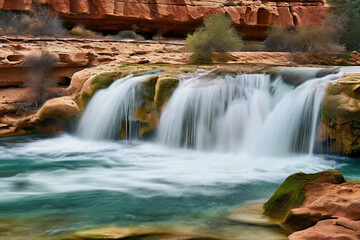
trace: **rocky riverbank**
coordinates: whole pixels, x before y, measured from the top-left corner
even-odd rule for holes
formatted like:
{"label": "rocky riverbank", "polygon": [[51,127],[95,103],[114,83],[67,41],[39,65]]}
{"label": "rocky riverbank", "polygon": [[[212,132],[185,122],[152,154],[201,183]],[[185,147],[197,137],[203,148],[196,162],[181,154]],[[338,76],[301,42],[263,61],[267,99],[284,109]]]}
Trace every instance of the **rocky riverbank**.
{"label": "rocky riverbank", "polygon": [[[107,87],[115,80],[126,75],[136,73],[142,73],[152,69],[158,69],[164,71],[155,79],[149,80],[151,95],[143,108],[138,110],[137,114],[138,120],[144,125],[141,136],[155,128],[164,103],[172,93],[163,93],[163,88],[173,89],[177,82],[178,74],[196,71],[196,69],[213,69],[219,67],[222,71],[238,73],[254,73],[265,72],[269,67],[278,66],[298,66],[297,59],[301,56],[306,58],[306,66],[321,66],[339,63],[351,65],[360,63],[360,53],[354,53],[343,55],[330,54],[326,55],[261,52],[236,52],[230,53],[226,63],[215,55],[215,63],[207,65],[192,65],[189,57],[191,53],[187,52],[183,42],[159,41],[124,41],[109,39],[98,40],[90,39],[70,39],[18,38],[4,37],[0,39],[2,48],[0,52],[0,114],[0,136],[22,135],[38,132],[51,134],[70,129],[74,120],[81,112],[96,90]],[[359,83],[359,75],[346,75],[342,80],[338,81],[330,86],[323,105],[323,123],[319,133],[323,140],[332,142],[332,152],[356,155],[359,144],[357,126],[358,117],[357,90]],[[58,81],[59,85],[51,90],[57,97],[35,109],[27,109],[23,106],[34,97],[25,84],[28,74],[24,63],[29,56],[42,51],[47,51],[56,57],[58,61],[50,76]]]}
{"label": "rocky riverbank", "polygon": [[264,206],[265,214],[277,219],[281,222],[280,226],[290,234],[288,238],[292,240],[329,239],[358,239],[360,227],[360,201],[360,183],[356,182],[347,181],[343,178],[342,174],[336,171],[326,171],[313,174],[296,173],[288,177]]}

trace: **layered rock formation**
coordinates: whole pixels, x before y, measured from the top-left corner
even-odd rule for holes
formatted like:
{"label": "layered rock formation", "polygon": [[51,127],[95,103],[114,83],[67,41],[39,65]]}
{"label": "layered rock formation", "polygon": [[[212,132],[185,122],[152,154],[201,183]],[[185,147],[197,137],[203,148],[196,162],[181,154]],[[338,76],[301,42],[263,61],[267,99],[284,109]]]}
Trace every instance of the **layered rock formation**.
{"label": "layered rock formation", "polygon": [[330,142],[330,147],[332,152],[358,156],[360,153],[360,74],[345,74],[342,79],[329,85],[327,92],[323,101],[322,119],[322,123],[320,131],[321,138],[325,141]]}
{"label": "layered rock formation", "polygon": [[346,182],[341,174],[336,171],[326,171],[315,174],[309,174],[299,173],[289,176],[264,206],[266,214],[282,219],[282,227],[292,234],[288,237],[291,240],[352,239],[359,239],[360,229],[360,183],[356,182]]}
{"label": "layered rock formation", "polygon": [[245,38],[253,38],[260,39],[265,37],[267,27],[273,24],[287,26],[319,25],[327,10],[325,0],[303,0],[271,1],[249,0],[218,0],[214,1],[206,0],[100,0],[0,0],[0,9],[9,10],[30,11],[32,4],[47,4],[64,20],[66,25],[70,27],[76,24],[83,24],[88,28],[100,31],[108,30],[117,31],[127,29],[132,29],[137,32],[146,33],[164,33],[170,35],[183,35],[192,31],[201,24],[204,18],[215,13],[227,13],[232,19],[235,27],[242,33]]}

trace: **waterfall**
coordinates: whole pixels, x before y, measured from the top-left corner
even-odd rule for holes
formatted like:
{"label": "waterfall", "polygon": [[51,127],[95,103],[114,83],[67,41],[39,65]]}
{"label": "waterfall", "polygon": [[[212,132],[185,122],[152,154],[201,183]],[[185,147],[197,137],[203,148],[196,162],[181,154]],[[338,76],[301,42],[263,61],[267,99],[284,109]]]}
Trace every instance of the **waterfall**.
{"label": "waterfall", "polygon": [[259,139],[260,147],[258,152],[263,154],[282,155],[293,152],[300,152],[312,154],[314,151],[315,143],[317,135],[317,128],[321,115],[321,106],[327,87],[330,82],[339,78],[341,74],[334,74],[319,78],[312,79],[305,82],[283,97],[271,112],[271,113],[267,118],[262,129],[262,133]]}
{"label": "waterfall", "polygon": [[136,109],[140,107],[142,103],[139,99],[143,99],[141,96],[142,82],[153,74],[151,73],[148,74],[125,77],[116,81],[108,88],[97,91],[88,104],[80,119],[77,131],[78,136],[88,139],[101,139],[106,140],[119,138],[122,129],[126,129],[127,136],[134,137],[138,135],[137,126],[131,123],[135,120],[134,114]]}
{"label": "waterfall", "polygon": [[[313,153],[317,144],[317,129],[321,115],[321,104],[329,82],[338,79],[342,73],[335,73],[322,77],[309,79],[301,78],[302,83],[298,85],[292,83],[288,73],[286,82],[282,73],[272,78],[265,74],[251,74],[218,76],[213,73],[199,72],[186,75],[169,100],[161,116],[157,130],[156,140],[161,143],[173,147],[183,147],[206,151],[221,151],[244,152],[257,155],[284,155],[295,152],[302,153]],[[82,137],[90,139],[114,139],[119,138],[121,132],[126,131],[127,137],[138,136],[138,128],[134,114],[136,109],[142,106],[144,98],[142,88],[142,82],[154,73],[139,76],[130,76],[117,80],[107,89],[98,91],[89,103],[80,120],[77,134]]]}
{"label": "waterfall", "polygon": [[308,153],[313,153],[316,144],[317,128],[320,117],[322,100],[329,82],[339,78],[340,74],[333,74],[320,78],[315,78],[305,81],[297,87],[284,82],[281,76],[277,76],[274,81],[270,82],[270,77],[263,74],[252,74],[248,75],[239,75],[235,77],[218,77],[214,79],[192,78],[182,82],[169,101],[167,107],[161,117],[157,135],[158,141],[169,146],[193,148],[200,150],[233,151],[247,152],[253,154],[260,154],[281,155],[295,152]]}
{"label": "waterfall", "polygon": [[238,150],[242,141],[248,136],[247,131],[257,131],[262,124],[270,108],[270,104],[271,98],[269,92],[270,84],[270,80],[269,76],[262,74],[255,74],[251,75],[239,75],[235,77],[218,77],[214,79],[194,78],[183,81],[170,99],[167,107],[161,117],[158,132],[158,140],[162,143],[173,146],[180,147],[180,146],[191,147],[202,150],[212,149],[221,150]]}

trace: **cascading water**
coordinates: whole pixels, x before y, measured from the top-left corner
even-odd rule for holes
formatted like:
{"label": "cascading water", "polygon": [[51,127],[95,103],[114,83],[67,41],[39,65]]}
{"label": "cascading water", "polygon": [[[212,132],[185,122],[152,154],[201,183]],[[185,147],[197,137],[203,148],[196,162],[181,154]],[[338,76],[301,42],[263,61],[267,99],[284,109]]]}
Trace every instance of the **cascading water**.
{"label": "cascading water", "polygon": [[229,76],[223,78],[219,77],[214,79],[192,78],[183,82],[175,92],[171,98],[160,120],[158,132],[158,138],[161,143],[173,146],[178,146],[192,147],[203,150],[216,148],[218,150],[234,150],[239,149],[241,142],[250,135],[246,131],[257,131],[261,125],[270,110],[270,102],[271,98],[269,92],[270,84],[270,80],[269,76],[262,74],[256,74],[252,75],[239,75],[234,78]]}
{"label": "cascading water", "polygon": [[[50,138],[34,136],[2,138],[0,142],[0,163],[1,167],[0,196],[1,224],[0,239],[66,239],[75,231],[94,233],[92,228],[111,229],[129,230],[136,233],[153,229],[157,233],[174,229],[176,235],[193,233],[221,239],[245,240],[256,239],[286,239],[279,228],[250,227],[246,224],[233,224],[227,216],[237,205],[269,198],[287,176],[300,171],[308,173],[332,169],[340,170],[349,179],[359,180],[360,165],[355,161],[345,161],[334,156],[325,155],[291,154],[283,158],[275,155],[294,152],[312,153],[316,144],[316,128],[320,115],[322,97],[329,82],[340,75],[331,75],[321,78],[306,79],[299,85],[278,76],[271,82],[269,76],[260,74],[222,77],[202,72],[186,76],[165,106],[158,129],[158,140],[167,145],[178,147],[187,147],[192,149],[176,149],[144,141],[109,141],[95,142],[65,134]],[[147,76],[129,76],[114,82],[108,89],[99,91],[92,99],[82,117],[78,131],[79,136],[92,139],[117,139],[122,128],[134,133],[134,110],[148,100],[148,93],[142,87]],[[204,150],[196,151],[192,148]]]}
{"label": "cascading water", "polygon": [[319,78],[311,79],[301,85],[283,97],[268,116],[262,129],[262,133],[260,136],[259,141],[261,148],[258,150],[263,154],[270,154],[281,155],[293,152],[300,152],[312,154],[314,151],[315,143],[317,135],[317,128],[321,115],[321,109],[322,101],[328,85],[331,81],[339,78],[341,74],[334,74]]}
{"label": "cascading water", "polygon": [[[161,116],[156,139],[167,146],[193,148],[200,150],[237,151],[267,155],[281,155],[294,152],[313,153],[316,142],[317,128],[319,120],[322,100],[329,82],[338,78],[340,74],[331,74],[324,77],[307,80],[302,79],[303,83],[296,87],[284,82],[281,75],[277,76],[274,81],[270,82],[270,76],[265,74],[246,74],[233,77],[229,75],[224,77],[207,75],[203,72],[183,81],[170,99],[165,110]],[[117,139],[120,135],[121,131],[125,129],[128,137],[138,135],[134,113],[142,104],[142,87],[141,83],[153,73],[139,76],[130,76],[118,80],[107,89],[99,91],[90,102],[81,118],[77,133],[82,137],[90,139]]]}
{"label": "cascading water", "polygon": [[84,113],[82,114],[77,131],[78,136],[88,139],[101,139],[106,140],[119,138],[122,129],[126,129],[126,135],[129,137],[134,137],[138,135],[136,126],[132,126],[131,121],[135,120],[134,115],[136,109],[140,107],[142,103],[139,99],[143,99],[141,95],[142,93],[142,88],[141,83],[150,76],[157,72],[140,75],[135,76],[131,75],[115,81],[109,88],[98,91],[88,104]]}
{"label": "cascading water", "polygon": [[313,153],[316,139],[317,127],[319,120],[322,100],[329,82],[338,78],[340,74],[334,74],[319,78],[308,80],[296,88],[283,82],[281,77],[277,77],[270,85],[270,76],[257,74],[239,75],[234,78],[228,76],[224,78],[208,79],[193,78],[183,82],[175,92],[169,101],[168,105],[161,117],[158,132],[158,140],[164,144],[177,147],[183,146],[203,150],[240,151],[255,154],[265,154],[278,155],[296,152]]}

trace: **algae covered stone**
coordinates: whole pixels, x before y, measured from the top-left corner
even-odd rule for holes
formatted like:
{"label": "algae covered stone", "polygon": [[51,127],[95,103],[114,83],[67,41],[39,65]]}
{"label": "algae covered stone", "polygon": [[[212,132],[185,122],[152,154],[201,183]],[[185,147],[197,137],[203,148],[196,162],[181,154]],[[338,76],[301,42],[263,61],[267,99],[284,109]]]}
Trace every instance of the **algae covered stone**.
{"label": "algae covered stone", "polygon": [[103,89],[108,87],[115,81],[123,77],[123,73],[121,72],[116,71],[114,72],[103,72],[96,75],[92,78],[90,90],[82,92],[79,99],[78,99],[81,111],[82,109],[83,111],[85,107],[92,97],[98,90]]}
{"label": "algae covered stone", "polygon": [[330,183],[337,184],[345,182],[345,180],[340,172],[336,171],[324,171],[317,173],[311,174],[301,173],[303,172],[293,174],[288,177],[281,185],[268,201],[265,203],[264,208],[265,214],[273,217],[280,218],[285,217],[288,211],[293,208],[301,206],[305,199],[305,188],[307,184],[312,183],[318,183],[325,182]]}
{"label": "algae covered stone", "polygon": [[344,74],[339,80],[331,83],[328,88],[323,100],[322,109],[322,117],[321,132],[323,133],[322,140],[325,141],[330,142],[331,152],[345,154],[353,156],[360,156],[360,131],[358,122],[360,122],[360,74]]}
{"label": "algae covered stone", "polygon": [[156,99],[154,99],[156,107],[160,110],[161,110],[165,102],[168,101],[168,100],[179,83],[179,79],[175,77],[164,77],[159,79],[158,80],[156,85],[155,98]]}

